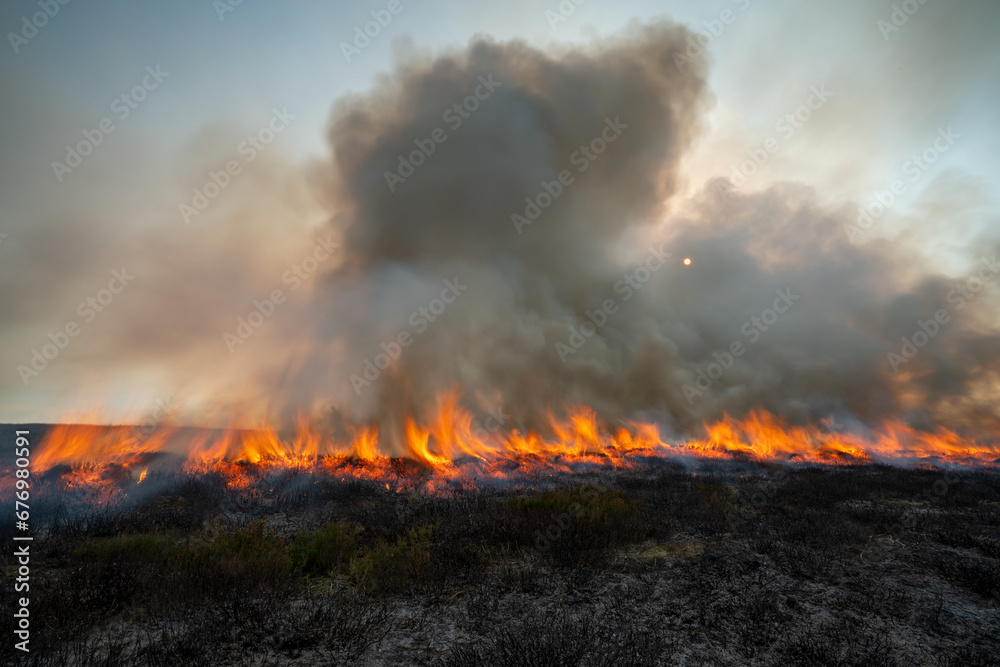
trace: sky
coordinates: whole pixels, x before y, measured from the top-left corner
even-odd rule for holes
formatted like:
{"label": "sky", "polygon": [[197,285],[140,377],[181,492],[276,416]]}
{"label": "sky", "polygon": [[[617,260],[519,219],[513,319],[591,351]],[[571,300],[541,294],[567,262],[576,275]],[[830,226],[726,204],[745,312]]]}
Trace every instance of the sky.
{"label": "sky", "polygon": [[[386,169],[368,167],[367,158],[409,148],[465,90],[446,77],[432,89],[433,76],[452,66],[471,76],[479,44],[496,44],[495,63],[533,96],[482,101],[485,120],[515,128],[525,108],[572,118],[591,98],[572,96],[573,76],[551,79],[559,92],[535,87],[546,66],[575,71],[593,99],[612,89],[640,101],[642,86],[685,102],[645,108],[620,167],[648,166],[639,189],[609,173],[591,207],[615,201],[630,225],[605,240],[624,266],[651,242],[669,242],[695,263],[733,260],[704,230],[735,239],[759,219],[773,226],[745,243],[755,263],[753,277],[776,276],[792,252],[805,282],[813,252],[815,273],[836,281],[863,274],[886,299],[865,308],[900,314],[871,336],[885,343],[829,352],[882,361],[880,368],[807,390],[842,408],[873,400],[840,384],[881,385],[895,408],[916,403],[937,416],[956,412],[932,395],[961,375],[970,402],[961,414],[982,414],[996,368],[978,351],[960,361],[946,350],[988,348],[998,330],[995,285],[978,298],[985,305],[917,371],[908,389],[899,388],[899,375],[877,383],[897,340],[935,309],[931,282],[961,281],[998,247],[1000,130],[997,126],[1000,4],[981,0],[813,3],[787,0],[570,2],[403,0],[396,2],[70,0],[66,3],[13,0],[0,8],[2,96],[0,100],[0,422],[57,421],[99,407],[102,419],[136,418],[164,399],[201,420],[349,403],[352,414],[371,413],[387,393],[362,396],[351,379],[407,316],[437,292],[438,276],[460,258],[472,276],[544,275],[558,308],[484,291],[482,301],[521,323],[582,316],[591,300],[560,293],[560,279],[578,285],[595,277],[529,259],[560,246],[548,238],[529,250],[503,239],[491,260],[473,265],[474,242],[445,257],[433,248],[414,258],[398,245],[420,247],[427,238],[453,239],[461,231],[428,221],[424,236],[396,221],[477,186],[468,173],[490,174],[499,190],[509,170],[478,168],[483,141],[517,143],[519,134],[489,134],[475,116],[453,140],[465,162],[438,157],[445,185],[427,185],[424,200],[371,185]],[[704,358],[736,337],[746,312],[762,310],[711,290],[711,274],[684,291],[706,290],[703,302],[653,319],[670,350],[664,376],[625,407],[664,409],[679,423],[761,403],[780,411],[792,400],[759,385],[808,376],[802,350],[780,337],[765,343],[776,350],[764,372],[765,353],[699,411],[684,399]],[[487,362],[474,354],[439,379],[417,363],[406,371],[431,387],[460,381],[482,396],[498,383],[491,363],[517,374],[538,361]],[[641,326],[618,325],[591,360],[618,378],[631,377],[613,342],[620,335],[623,354],[645,345]],[[864,290],[851,287],[816,298],[857,331]],[[601,403],[610,400],[582,370],[549,387],[555,394]],[[277,289],[287,297],[245,341],[236,326]],[[721,178],[734,183],[742,209],[713,209],[705,200]],[[794,199],[810,212],[801,232],[774,217]],[[855,239],[849,226],[879,198],[887,211]],[[842,237],[834,243],[812,223],[832,216]],[[665,53],[664,72],[646,76],[642,59]],[[517,404],[525,386],[512,381],[499,399]],[[433,339],[465,350],[469,337],[442,333]],[[217,194],[201,211],[196,202],[213,180]],[[690,32],[642,33],[667,21]],[[508,274],[504,257],[517,259],[523,271]],[[512,277],[513,292],[539,283]],[[669,160],[646,160],[652,149],[669,152]],[[532,100],[548,96],[560,103],[531,108]],[[595,254],[596,244],[558,243]],[[663,288],[672,308],[686,297]],[[566,234],[590,234],[594,228],[569,226]],[[821,341],[823,334],[802,326],[802,335]],[[794,248],[774,233],[801,237]],[[546,135],[559,147],[562,129]],[[357,42],[367,23],[374,36]],[[425,363],[438,353],[420,348]],[[515,350],[507,339],[493,350]],[[649,398],[670,391],[677,400]],[[502,150],[510,162],[523,153]]]}

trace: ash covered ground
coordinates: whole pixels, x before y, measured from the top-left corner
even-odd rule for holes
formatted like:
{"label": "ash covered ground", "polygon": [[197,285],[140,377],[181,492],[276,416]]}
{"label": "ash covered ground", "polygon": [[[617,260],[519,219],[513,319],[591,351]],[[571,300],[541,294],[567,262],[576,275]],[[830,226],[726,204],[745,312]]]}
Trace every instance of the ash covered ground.
{"label": "ash covered ground", "polygon": [[[424,485],[388,488],[385,481],[290,470],[246,475],[239,489],[218,475],[167,475],[145,481],[148,491],[98,503],[59,485],[58,479],[43,480],[35,502],[36,539],[32,564],[32,652],[26,659],[4,644],[4,660],[30,665],[594,665],[1000,665],[1000,475],[986,471],[909,470],[879,466],[806,468],[714,461],[687,468],[663,460],[632,471],[596,470],[487,486],[457,485],[428,494]],[[398,461],[399,479],[432,475],[411,462]],[[120,488],[135,491],[135,480],[125,479]]]}

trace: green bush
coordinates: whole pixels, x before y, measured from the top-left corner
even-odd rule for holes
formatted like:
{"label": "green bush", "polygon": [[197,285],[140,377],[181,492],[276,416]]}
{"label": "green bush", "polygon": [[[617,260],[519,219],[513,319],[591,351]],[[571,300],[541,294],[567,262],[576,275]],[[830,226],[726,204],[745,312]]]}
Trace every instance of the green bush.
{"label": "green bush", "polygon": [[327,525],[312,531],[305,531],[297,534],[289,550],[293,570],[301,574],[322,576],[334,572],[346,571],[357,552],[357,537],[360,531],[346,522]]}
{"label": "green bush", "polygon": [[390,594],[405,591],[428,579],[431,562],[431,540],[433,528],[428,526],[411,529],[407,535],[401,537],[394,543],[381,541],[373,548],[353,560],[350,565],[350,576],[355,584],[375,594]]}
{"label": "green bush", "polygon": [[77,547],[72,553],[74,559],[97,562],[125,561],[129,562],[164,563],[177,548],[178,539],[176,535],[169,534],[124,534],[109,538],[92,539]]}
{"label": "green bush", "polygon": [[223,531],[211,536],[204,542],[195,541],[191,543],[196,552],[203,549],[205,556],[222,559],[240,559],[250,562],[267,562],[282,558],[284,550],[283,540],[277,535],[266,530],[263,522],[257,522],[231,531]]}
{"label": "green bush", "polygon": [[706,480],[694,483],[702,505],[712,509],[733,511],[739,509],[739,497],[732,489],[729,485],[717,480]]}
{"label": "green bush", "polygon": [[115,572],[126,572],[147,584],[131,590],[127,596],[118,596],[115,606],[127,604],[170,609],[204,601],[219,602],[247,594],[257,594],[266,590],[288,592],[293,584],[291,563],[285,544],[279,536],[266,531],[262,522],[229,531],[208,531],[186,538],[179,538],[175,533],[123,534],[115,537],[91,539],[74,550],[73,554],[80,566],[81,574],[85,573],[95,581],[116,577]]}
{"label": "green bush", "polygon": [[535,496],[510,499],[509,506],[514,510],[531,513],[551,514],[562,512],[569,512],[579,519],[583,518],[593,520],[616,519],[634,516],[638,509],[636,505],[628,501],[624,491],[616,489],[605,489],[591,486],[549,491]]}
{"label": "green bush", "polygon": [[224,531],[198,539],[193,539],[180,546],[172,563],[171,574],[186,584],[201,590],[218,590],[220,594],[228,588],[242,588],[249,591],[258,591],[268,587],[279,588],[289,583],[292,572],[291,563],[284,541],[276,534],[267,532],[262,521],[231,531]]}

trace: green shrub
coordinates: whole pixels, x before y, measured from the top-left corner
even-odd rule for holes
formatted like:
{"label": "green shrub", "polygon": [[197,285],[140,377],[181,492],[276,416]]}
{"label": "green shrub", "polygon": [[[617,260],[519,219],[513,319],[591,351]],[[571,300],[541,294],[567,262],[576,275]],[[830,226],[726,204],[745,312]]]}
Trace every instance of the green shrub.
{"label": "green shrub", "polygon": [[177,548],[178,538],[172,534],[124,534],[109,538],[91,539],[75,549],[72,554],[74,559],[98,562],[125,561],[129,562],[164,563]]}
{"label": "green shrub", "polygon": [[616,519],[634,516],[638,509],[636,505],[628,501],[624,491],[616,489],[604,489],[592,486],[548,491],[536,496],[510,499],[509,506],[515,510],[531,513],[549,514],[568,511],[576,517],[595,520]]}
{"label": "green shrub", "polygon": [[87,541],[73,552],[82,572],[95,581],[107,580],[119,572],[126,572],[147,584],[129,592],[129,596],[118,596],[115,606],[130,605],[171,609],[206,601],[220,602],[248,594],[257,594],[263,591],[289,592],[293,584],[291,563],[284,543],[280,537],[266,531],[262,522],[230,531],[207,531],[181,540],[175,533],[124,534],[110,538],[98,538]]}
{"label": "green shrub", "polygon": [[230,531],[222,531],[210,536],[208,540],[203,542],[197,540],[190,543],[196,554],[221,560],[238,559],[253,563],[263,563],[283,560],[286,555],[283,540],[277,535],[266,530],[263,522],[258,522]]}
{"label": "green shrub", "polygon": [[357,537],[360,531],[346,522],[327,525],[312,531],[306,531],[298,533],[289,549],[289,554],[293,571],[307,575],[326,575],[332,571],[341,572],[346,570],[357,551]]}
{"label": "green shrub", "polygon": [[739,496],[726,484],[717,480],[707,480],[695,483],[702,505],[713,509],[724,510],[737,510],[739,507]]}
{"label": "green shrub", "polygon": [[381,541],[373,548],[351,561],[350,568],[350,575],[355,584],[375,594],[389,594],[401,592],[427,580],[431,563],[431,540],[433,528],[428,526],[411,529],[407,535],[401,537],[394,543]]}

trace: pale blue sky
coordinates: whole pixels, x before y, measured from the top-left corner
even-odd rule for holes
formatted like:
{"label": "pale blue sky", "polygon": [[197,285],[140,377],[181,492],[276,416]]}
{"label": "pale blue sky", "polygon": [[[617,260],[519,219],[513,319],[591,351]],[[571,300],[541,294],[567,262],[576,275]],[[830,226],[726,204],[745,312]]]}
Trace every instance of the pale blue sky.
{"label": "pale blue sky", "polygon": [[[732,11],[736,20],[708,45],[715,61],[710,78],[721,109],[736,115],[749,141],[753,131],[768,132],[774,118],[797,105],[810,85],[834,81],[841,90],[831,123],[855,128],[854,136],[841,129],[836,140],[848,157],[832,153],[828,166],[810,159],[810,170],[837,169],[861,145],[869,148],[872,173],[891,168],[940,125],[961,126],[975,139],[961,143],[947,161],[994,180],[998,175],[996,154],[1000,144],[992,119],[999,90],[995,72],[1000,60],[990,37],[998,11],[976,7],[976,3],[927,3],[898,31],[885,40],[875,22],[891,13],[891,4],[851,2],[820,6],[789,0],[686,2],[586,2],[553,29],[545,13],[559,7],[557,2],[402,2],[403,11],[349,64],[339,46],[386,3],[307,2],[279,3],[247,0],[220,19],[211,1],[171,3],[75,0],[67,5],[16,56],[7,45],[4,70],[30,79],[28,91],[40,88],[60,109],[50,111],[71,129],[101,118],[115,96],[135,85],[147,65],[158,64],[171,73],[169,84],[130,120],[128,129],[165,148],[184,142],[211,124],[258,126],[274,106],[287,107],[300,116],[284,140],[296,154],[322,154],[325,150],[322,134],[331,104],[346,92],[366,90],[378,74],[392,68],[394,48],[407,39],[420,50],[459,46],[479,32],[501,39],[521,38],[537,45],[613,34],[631,21],[670,17],[702,31],[724,11]],[[44,169],[75,132],[44,132],[24,167]],[[9,3],[0,12],[0,25],[9,31],[37,6],[25,1]],[[934,44],[943,26],[948,44]],[[15,115],[5,129],[11,134],[19,122]],[[797,163],[788,172],[803,174]]]}

